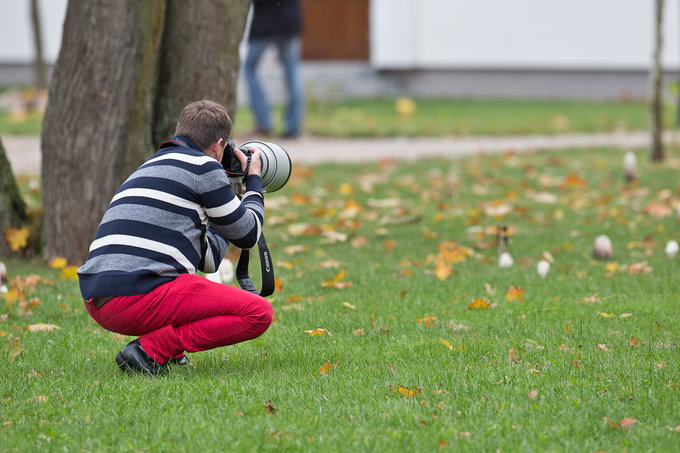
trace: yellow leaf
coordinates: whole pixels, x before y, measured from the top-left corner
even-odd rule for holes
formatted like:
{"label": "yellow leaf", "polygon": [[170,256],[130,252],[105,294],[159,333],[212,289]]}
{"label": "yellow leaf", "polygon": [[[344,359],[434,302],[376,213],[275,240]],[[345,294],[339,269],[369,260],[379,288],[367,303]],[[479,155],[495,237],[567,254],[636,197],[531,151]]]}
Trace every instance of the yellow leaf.
{"label": "yellow leaf", "polygon": [[616,272],[618,270],[619,266],[618,262],[608,262],[605,266],[605,271],[607,274],[611,274]]}
{"label": "yellow leaf", "polygon": [[447,341],[442,338],[439,339],[442,341],[442,342],[448,349],[453,350],[453,348],[451,344]]}
{"label": "yellow leaf", "polygon": [[446,279],[451,273],[451,269],[450,265],[443,260],[439,258],[436,263],[434,272],[437,278],[442,281]]}
{"label": "yellow leaf", "polygon": [[347,302],[342,302],[342,305],[347,308],[354,310],[356,309],[356,306],[353,305]]}
{"label": "yellow leaf", "polygon": [[404,397],[409,398],[418,393],[422,393],[422,388],[415,387],[412,389],[401,386],[400,384],[398,388],[393,387],[391,384],[389,386],[391,390],[402,395],[404,395]]}
{"label": "yellow leaf", "polygon": [[27,240],[29,236],[29,231],[25,228],[19,228],[7,227],[5,230],[5,239],[7,243],[9,243],[11,251],[18,251],[23,248],[25,248],[27,244]]}
{"label": "yellow leaf", "polygon": [[488,309],[490,305],[488,301],[487,301],[483,298],[477,298],[466,307],[468,309]]}
{"label": "yellow leaf", "polygon": [[406,97],[400,97],[395,100],[395,109],[398,114],[404,116],[410,116],[414,114],[416,109],[416,104],[414,100],[410,98]]}
{"label": "yellow leaf", "polygon": [[325,281],[320,285],[323,287],[333,287],[341,289],[352,286],[354,284],[351,282],[344,282],[342,281],[346,275],[346,269],[344,269],[339,272],[331,279]]}
{"label": "yellow leaf", "polygon": [[330,336],[332,336],[332,334],[325,329],[323,328],[314,328],[316,329],[308,330],[303,331],[311,336],[322,336],[324,332]]}
{"label": "yellow leaf", "polygon": [[75,266],[67,266],[62,269],[61,276],[62,278],[73,279],[78,279],[77,271],[77,267]]}
{"label": "yellow leaf", "polygon": [[61,327],[52,324],[40,323],[36,323],[38,324],[33,324],[25,327],[28,331],[33,332],[46,331],[57,330],[61,330]]}
{"label": "yellow leaf", "polygon": [[52,268],[55,269],[62,269],[66,267],[67,263],[67,262],[66,258],[62,257],[56,257],[50,261],[48,265]]}
{"label": "yellow leaf", "polygon": [[612,313],[608,314],[603,312],[599,312],[598,314],[603,317],[606,318],[611,318],[615,316],[615,313]]}
{"label": "yellow leaf", "polygon": [[522,301],[523,299],[524,292],[524,288],[512,286],[508,288],[506,295],[506,299],[509,301],[517,300],[518,301]]}
{"label": "yellow leaf", "polygon": [[431,325],[436,318],[436,316],[432,315],[428,315],[425,317],[417,318],[416,322],[423,323],[428,327]]}
{"label": "yellow leaf", "polygon": [[354,192],[354,188],[351,184],[347,183],[342,183],[339,188],[339,190],[340,194],[345,195],[350,195]]}

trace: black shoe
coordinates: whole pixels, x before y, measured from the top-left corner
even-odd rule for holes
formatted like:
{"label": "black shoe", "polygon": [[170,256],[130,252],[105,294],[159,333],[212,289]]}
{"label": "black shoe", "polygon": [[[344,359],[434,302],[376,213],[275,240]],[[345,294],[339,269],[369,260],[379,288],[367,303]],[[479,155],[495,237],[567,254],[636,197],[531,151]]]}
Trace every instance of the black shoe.
{"label": "black shoe", "polygon": [[179,367],[193,367],[193,363],[189,361],[185,354],[180,357],[170,359],[168,363]]}
{"label": "black shoe", "polygon": [[117,354],[115,360],[121,370],[129,372],[135,372],[146,373],[152,375],[156,375],[167,372],[167,365],[162,365],[149,356],[142,348],[138,339],[130,342],[130,343]]}

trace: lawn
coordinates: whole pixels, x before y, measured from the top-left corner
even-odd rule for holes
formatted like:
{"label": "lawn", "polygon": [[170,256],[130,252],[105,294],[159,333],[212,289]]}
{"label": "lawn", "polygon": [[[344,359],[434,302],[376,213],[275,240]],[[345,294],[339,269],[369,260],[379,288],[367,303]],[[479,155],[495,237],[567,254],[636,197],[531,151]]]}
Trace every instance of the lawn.
{"label": "lawn", "polygon": [[[307,105],[304,126],[304,134],[332,137],[369,137],[424,136],[452,137],[476,135],[508,135],[578,133],[642,130],[648,129],[649,117],[649,107],[642,101],[611,101],[607,102],[520,100],[446,99],[382,98],[328,102],[310,99]],[[0,135],[39,135],[41,118],[38,113],[14,114],[0,112]],[[240,107],[234,116],[234,132],[238,135],[246,134],[254,128],[252,113],[247,107]],[[671,127],[675,120],[675,105],[667,104],[665,112],[666,127]],[[281,126],[282,106],[274,109],[275,125]]]}
{"label": "lawn", "polygon": [[[589,149],[412,162],[384,161],[358,165],[295,166],[293,178],[282,191],[267,195],[266,230],[278,280],[278,290],[271,298],[276,322],[256,341],[189,355],[194,366],[157,379],[125,375],[116,368],[113,355],[132,339],[104,331],[90,320],[82,305],[74,278],[41,262],[4,257],[11,278],[9,290],[24,288],[25,294],[9,292],[0,311],[0,443],[5,451],[450,451],[675,451],[680,443],[680,393],[678,260],[663,253],[667,240],[678,239],[679,158],[673,149],[664,165],[649,164],[646,150],[639,150],[640,178],[630,186],[624,184],[621,149]],[[507,225],[514,264],[507,269],[497,266],[496,226]],[[596,261],[591,254],[594,238],[604,233],[613,241],[614,258]],[[540,259],[553,261],[544,279],[535,270]],[[27,327],[43,322],[61,329],[31,332]]]}

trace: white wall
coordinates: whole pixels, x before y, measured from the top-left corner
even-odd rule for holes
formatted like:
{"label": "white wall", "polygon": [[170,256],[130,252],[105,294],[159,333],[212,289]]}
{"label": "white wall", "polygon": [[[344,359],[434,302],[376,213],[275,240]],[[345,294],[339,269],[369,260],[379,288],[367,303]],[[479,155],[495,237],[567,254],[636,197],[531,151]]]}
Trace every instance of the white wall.
{"label": "white wall", "polygon": [[[34,55],[34,44],[31,20],[30,0],[0,0],[0,62],[23,63],[32,62]],[[49,63],[54,63],[58,57],[61,41],[62,28],[68,0],[38,0],[41,15],[43,50],[45,60]]]}
{"label": "white wall", "polygon": [[[648,69],[652,60],[654,0],[370,0],[371,28],[371,64],[378,68],[447,68],[610,69]],[[31,28],[29,0],[0,0],[0,62],[28,63],[33,60],[34,46]],[[43,52],[48,63],[54,63],[58,55],[64,18],[68,0],[39,0],[43,30]],[[666,0],[664,28],[665,38],[663,58],[666,69],[680,69],[680,1]]]}
{"label": "white wall", "polygon": [[[655,0],[370,0],[371,34],[371,64],[379,68],[517,68],[562,69],[648,69],[652,60]],[[677,0],[666,1],[664,28],[665,40],[662,60],[667,69],[676,69],[680,66],[679,41],[680,8]]]}

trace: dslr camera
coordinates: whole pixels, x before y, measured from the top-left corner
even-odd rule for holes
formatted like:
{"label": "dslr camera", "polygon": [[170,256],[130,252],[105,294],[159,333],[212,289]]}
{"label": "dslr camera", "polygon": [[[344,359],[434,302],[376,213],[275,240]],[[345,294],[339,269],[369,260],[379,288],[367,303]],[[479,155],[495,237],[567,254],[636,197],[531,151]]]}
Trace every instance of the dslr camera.
{"label": "dslr camera", "polygon": [[[292,168],[291,160],[288,154],[282,147],[275,143],[251,140],[237,147],[249,158],[253,153],[250,149],[258,149],[261,154],[261,174],[263,187],[263,191],[268,192],[273,192],[282,188],[287,182],[291,174]],[[235,144],[231,140],[227,140],[227,145],[224,152],[221,164],[227,172],[229,181],[234,191],[238,196],[243,195],[244,191],[243,185],[247,174],[248,169],[243,169],[239,160],[234,153]]]}

